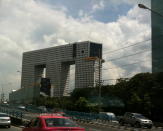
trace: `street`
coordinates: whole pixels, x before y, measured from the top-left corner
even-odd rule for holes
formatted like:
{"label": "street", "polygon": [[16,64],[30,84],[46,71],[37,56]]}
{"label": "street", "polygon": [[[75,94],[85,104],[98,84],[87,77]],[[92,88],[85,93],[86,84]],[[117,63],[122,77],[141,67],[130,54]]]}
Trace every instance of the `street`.
{"label": "street", "polygon": [[[133,129],[129,128],[131,129],[123,128],[124,129],[120,128],[122,129],[118,128],[120,129],[110,127],[106,127],[94,125],[84,124],[79,123],[81,124],[78,123],[80,126],[85,128],[86,130],[87,131],[120,131],[118,130],[124,131],[128,130],[143,131],[162,131],[162,129],[155,129],[157,128],[149,129]],[[12,126],[11,127],[11,128],[0,127],[0,131],[20,131],[23,129],[18,127]]]}
{"label": "street", "polygon": [[[108,129],[96,128],[98,127],[95,128],[94,126],[80,125],[81,126],[82,126],[86,128],[86,131],[109,131],[107,130],[112,131],[118,131],[115,129],[106,128]],[[0,127],[0,131],[21,131],[21,128],[17,127],[11,126],[11,128]]]}
{"label": "street", "polygon": [[11,128],[0,127],[0,131],[21,131],[23,129],[13,126],[11,126]]}
{"label": "street", "polygon": [[86,130],[87,131],[119,131],[117,129],[106,127],[104,127],[92,125],[88,124],[90,125],[86,124],[79,123],[81,124],[78,123],[80,126],[85,128]]}
{"label": "street", "polygon": [[110,125],[107,126],[95,124],[83,123],[78,123],[79,126],[80,124],[80,126],[85,128],[86,130],[87,131],[121,131],[119,130],[124,131],[130,131],[128,130],[132,131],[130,130],[137,131],[163,131],[163,129],[161,128],[157,128],[153,127],[152,129],[140,128],[135,128],[128,126],[123,126],[119,127],[113,126],[108,126]]}

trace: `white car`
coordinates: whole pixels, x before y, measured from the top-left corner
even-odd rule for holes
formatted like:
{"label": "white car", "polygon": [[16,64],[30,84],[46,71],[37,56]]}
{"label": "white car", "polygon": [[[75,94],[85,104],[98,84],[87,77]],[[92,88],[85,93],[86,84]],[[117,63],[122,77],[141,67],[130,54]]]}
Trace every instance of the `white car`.
{"label": "white car", "polygon": [[108,120],[109,121],[117,124],[118,123],[119,123],[114,113],[110,112],[100,112],[99,114],[99,118],[104,120]]}
{"label": "white car", "polygon": [[9,128],[10,128],[11,124],[11,120],[9,116],[5,113],[1,113],[0,111],[0,124],[1,126],[5,126]]}

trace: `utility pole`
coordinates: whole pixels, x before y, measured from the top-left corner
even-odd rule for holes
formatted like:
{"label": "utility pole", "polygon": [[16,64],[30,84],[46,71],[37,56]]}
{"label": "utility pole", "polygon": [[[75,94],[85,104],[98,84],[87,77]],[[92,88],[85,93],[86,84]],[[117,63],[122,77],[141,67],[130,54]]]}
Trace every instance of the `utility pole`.
{"label": "utility pole", "polygon": [[[98,86],[99,86],[99,91],[98,90],[99,94],[98,94],[99,96],[98,96],[99,98],[98,99],[99,99],[98,110],[99,110],[99,113],[101,111],[101,59],[99,54],[99,59],[98,60],[99,60],[99,83],[98,83]],[[100,54],[100,53],[99,53]]]}
{"label": "utility pole", "polygon": [[100,113],[101,109],[101,89],[102,83],[101,76],[101,72],[102,64],[104,61],[101,57],[101,50],[99,50],[98,62],[99,66],[98,65],[99,69],[98,67],[99,72],[99,76],[98,85],[99,88],[98,93],[98,102],[99,100],[98,106],[98,110]]}
{"label": "utility pole", "polygon": [[101,57],[101,50],[98,51],[98,56],[93,57],[89,57],[85,58],[85,60],[94,61],[98,62],[97,63],[97,67],[96,65],[98,76],[96,83],[96,85],[98,89],[97,88],[98,91],[98,95],[97,93],[98,97],[97,95],[98,99],[98,110],[100,113],[101,109],[101,84],[102,82],[101,77],[101,73],[102,63],[105,62]]}

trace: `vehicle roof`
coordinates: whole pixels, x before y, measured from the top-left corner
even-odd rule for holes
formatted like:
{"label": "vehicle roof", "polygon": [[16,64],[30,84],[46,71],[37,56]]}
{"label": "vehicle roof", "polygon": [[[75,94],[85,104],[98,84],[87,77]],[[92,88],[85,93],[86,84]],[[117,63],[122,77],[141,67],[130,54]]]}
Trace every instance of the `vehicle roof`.
{"label": "vehicle roof", "polygon": [[126,112],[126,114],[130,114],[137,115],[143,115],[139,113],[127,112]]}
{"label": "vehicle roof", "polygon": [[68,119],[68,117],[63,116],[60,114],[45,114],[38,116],[41,118],[63,118]]}
{"label": "vehicle roof", "polygon": [[115,114],[113,112],[99,112],[102,113],[112,113]]}
{"label": "vehicle roof", "polygon": [[99,112],[102,114],[115,115],[113,112]]}
{"label": "vehicle roof", "polygon": [[137,115],[141,115],[143,114],[137,113],[133,113],[132,114]]}
{"label": "vehicle roof", "polygon": [[107,112],[107,114],[114,115],[115,115],[115,114],[111,112]]}

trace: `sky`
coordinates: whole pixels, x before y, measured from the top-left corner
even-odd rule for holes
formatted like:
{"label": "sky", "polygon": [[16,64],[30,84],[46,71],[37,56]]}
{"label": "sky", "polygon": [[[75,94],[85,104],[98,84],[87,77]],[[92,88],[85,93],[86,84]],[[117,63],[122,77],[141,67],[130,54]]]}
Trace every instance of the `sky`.
{"label": "sky", "polygon": [[[103,80],[107,80],[103,84],[109,84],[115,81],[107,79],[114,79],[131,77],[137,73],[144,72],[151,72],[151,24],[150,11],[138,8],[136,4],[141,3],[150,7],[150,0],[79,0],[23,0],[0,0],[0,62],[0,93],[2,89],[2,87],[6,94],[12,90],[20,89],[22,61],[22,52],[56,46],[81,41],[91,41],[103,43],[103,57],[105,61],[103,65]],[[136,45],[126,48],[122,48],[134,44]],[[73,70],[71,79],[74,79]]]}

